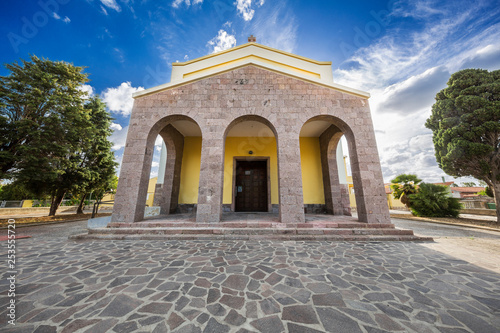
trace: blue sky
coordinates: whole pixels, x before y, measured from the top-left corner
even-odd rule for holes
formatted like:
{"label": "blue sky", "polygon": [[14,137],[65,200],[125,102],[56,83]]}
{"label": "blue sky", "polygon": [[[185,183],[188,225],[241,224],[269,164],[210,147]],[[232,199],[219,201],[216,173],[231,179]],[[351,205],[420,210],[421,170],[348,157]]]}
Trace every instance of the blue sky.
{"label": "blue sky", "polygon": [[[1,63],[8,63],[34,55],[86,67],[90,80],[85,89],[102,97],[115,120],[113,139],[117,160],[121,161],[129,117],[133,101],[130,96],[135,91],[169,82],[172,62],[192,59],[245,43],[250,34],[255,35],[259,43],[314,59],[333,62],[334,82],[371,92],[370,102],[385,181],[400,173],[416,173],[426,181],[439,181],[444,174],[435,163],[431,132],[424,127],[436,92],[445,87],[450,74],[462,68],[485,68],[491,70],[500,69],[500,8],[497,1],[406,1],[232,0],[170,0],[164,1],[142,0],[42,0],[38,1],[3,1],[0,5]],[[155,157],[153,173],[157,171],[157,155]],[[0,76],[9,73],[2,67]]]}

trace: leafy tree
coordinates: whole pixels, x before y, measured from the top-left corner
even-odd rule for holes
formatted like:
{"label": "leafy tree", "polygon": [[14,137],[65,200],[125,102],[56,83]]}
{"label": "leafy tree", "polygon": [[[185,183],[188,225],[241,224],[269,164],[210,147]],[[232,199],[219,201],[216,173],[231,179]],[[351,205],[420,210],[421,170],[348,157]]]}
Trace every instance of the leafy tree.
{"label": "leafy tree", "polygon": [[470,176],[485,181],[495,194],[497,211],[497,217],[500,217],[500,70],[490,72],[479,69],[465,69],[453,74],[448,82],[448,87],[440,91],[436,96],[436,102],[432,108],[432,113],[425,125],[433,131],[433,139],[437,161],[439,165],[446,173],[455,177]]}
{"label": "leafy tree", "polygon": [[79,189],[80,198],[77,213],[82,215],[85,198],[92,192],[94,194],[94,198],[101,199],[105,192],[113,188],[116,179],[115,170],[117,164],[114,159],[114,155],[111,149],[112,145],[108,138],[112,133],[111,127],[112,118],[106,110],[105,105],[98,97],[92,97],[84,107],[90,112],[90,120],[93,125],[90,137],[81,156],[81,165],[86,171],[82,180]]}
{"label": "leafy tree", "polygon": [[407,208],[411,208],[411,201],[409,195],[416,193],[417,191],[416,185],[422,181],[416,175],[412,174],[402,174],[391,180],[391,184],[392,182],[391,189],[393,190],[393,194],[394,198],[399,199]]}
{"label": "leafy tree", "polygon": [[31,56],[31,61],[22,60],[21,63],[6,64],[5,67],[11,72],[9,76],[0,77],[0,155],[0,177],[13,179],[38,197],[48,194],[51,198],[51,206],[49,215],[54,215],[66,192],[78,189],[83,179],[88,178],[88,172],[80,161],[87,143],[91,137],[93,127],[89,110],[83,106],[87,95],[78,88],[87,81],[87,74],[83,73],[83,69],[64,62],[56,62]]}
{"label": "leafy tree", "polygon": [[0,188],[0,201],[3,200],[23,200],[30,199],[32,198],[32,194],[23,187],[18,184],[12,183],[7,183],[9,184],[1,185]]}
{"label": "leafy tree", "polygon": [[450,196],[448,191],[445,186],[436,185],[428,183],[421,183],[417,192],[417,193],[409,195],[411,202],[411,210],[413,214],[417,216],[436,217],[458,217],[461,206],[458,199]]}
{"label": "leafy tree", "polygon": [[464,182],[463,185],[465,187],[476,187],[477,185],[473,182]]}

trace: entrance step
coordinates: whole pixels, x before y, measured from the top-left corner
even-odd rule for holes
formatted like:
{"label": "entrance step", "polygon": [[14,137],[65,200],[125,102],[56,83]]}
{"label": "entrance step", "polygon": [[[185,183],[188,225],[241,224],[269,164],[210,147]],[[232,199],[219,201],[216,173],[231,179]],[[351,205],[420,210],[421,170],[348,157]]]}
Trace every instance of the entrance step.
{"label": "entrance step", "polygon": [[143,226],[139,223],[130,223],[135,227],[129,227],[122,224],[114,224],[113,227],[90,229],[88,234],[77,235],[70,238],[75,239],[108,239],[153,240],[261,240],[295,240],[338,241],[429,241],[433,238],[415,236],[412,230],[404,230],[391,227],[380,227],[348,228],[329,225],[328,227],[319,228],[314,226],[310,227],[291,227],[287,224],[283,227],[261,226],[255,228],[255,224],[236,227],[222,226],[213,227],[208,224],[200,227],[193,224],[189,227],[177,225],[173,227],[163,225],[159,227],[151,225]]}

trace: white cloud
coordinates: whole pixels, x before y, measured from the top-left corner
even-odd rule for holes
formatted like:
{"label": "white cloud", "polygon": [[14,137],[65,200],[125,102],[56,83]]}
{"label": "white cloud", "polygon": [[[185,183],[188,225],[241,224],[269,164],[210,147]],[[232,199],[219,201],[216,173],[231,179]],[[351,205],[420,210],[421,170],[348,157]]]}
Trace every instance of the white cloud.
{"label": "white cloud", "polygon": [[109,8],[116,10],[118,12],[122,11],[120,7],[115,0],[100,0],[103,5]]}
{"label": "white cloud", "polygon": [[495,70],[500,68],[500,44],[494,45],[490,44],[486,46],[475,51],[475,53],[463,60],[463,61],[460,67],[462,68],[479,68],[491,70]]}
{"label": "white cloud", "polygon": [[121,125],[116,123],[112,123],[110,126],[110,128],[116,131],[120,131],[122,130],[122,126]]}
{"label": "white cloud", "polygon": [[399,82],[384,89],[381,103],[377,106],[377,111],[382,112],[393,112],[403,114],[403,115],[419,111],[426,108],[429,109],[435,100],[436,93],[446,87],[446,83],[449,78],[450,74],[444,66],[427,69],[424,73],[410,77],[406,80]]}
{"label": "white cloud", "polygon": [[297,31],[298,27],[297,20],[293,12],[289,8],[285,2],[283,2],[273,7],[269,7],[263,15],[259,15],[252,23],[251,31],[257,38],[257,42],[277,49],[289,52],[294,52],[297,46]]}
{"label": "white cloud", "polygon": [[108,15],[108,13],[104,6],[101,5],[100,7],[102,11],[105,15]]}
{"label": "white cloud", "polygon": [[192,5],[202,4],[203,2],[203,0],[174,0],[174,1],[172,4],[172,5],[174,8],[178,8],[183,3],[188,7]]}
{"label": "white cloud", "polygon": [[241,16],[242,16],[245,21],[249,21],[253,18],[255,11],[254,9],[251,9],[252,0],[237,0],[235,4],[236,4],[237,10]]}
{"label": "white cloud", "polygon": [[130,115],[133,105],[133,101],[132,94],[138,91],[144,90],[144,87],[132,87],[130,82],[123,82],[121,85],[115,88],[109,88],[105,90],[102,94],[102,98],[105,103],[110,111],[116,113],[126,116]]}
{"label": "white cloud", "polygon": [[68,23],[69,23],[72,21],[68,18],[70,17],[65,16],[65,19],[64,17],[63,22]]}
{"label": "white cloud", "polygon": [[61,18],[58,14],[54,12],[53,15],[53,17],[57,20],[61,19]]}
{"label": "white cloud", "polygon": [[158,135],[155,141],[155,146],[157,146],[161,147],[163,143],[163,141],[162,137]]}
{"label": "white cloud", "polygon": [[[254,18],[255,10],[251,8],[252,6],[252,0],[236,0],[235,4],[238,12],[243,18],[246,21],[250,21]],[[254,1],[254,3],[259,7],[263,5],[265,1],[263,0]]]}
{"label": "white cloud", "polygon": [[159,163],[155,161],[153,161],[151,167],[155,168],[159,166]]}
{"label": "white cloud", "polygon": [[125,147],[128,128],[128,125],[120,130],[115,130],[111,136],[110,137],[110,141],[113,143],[112,150],[118,150],[124,147]]}
{"label": "white cloud", "polygon": [[92,86],[85,84],[82,85],[77,88],[77,89],[87,94],[87,98],[92,97],[94,94],[94,88]]}
{"label": "white cloud", "polygon": [[225,30],[222,29],[218,31],[218,35],[212,39],[207,43],[212,49],[211,53],[215,53],[218,52],[234,47],[236,44],[236,39],[234,35],[232,35],[228,34]]}

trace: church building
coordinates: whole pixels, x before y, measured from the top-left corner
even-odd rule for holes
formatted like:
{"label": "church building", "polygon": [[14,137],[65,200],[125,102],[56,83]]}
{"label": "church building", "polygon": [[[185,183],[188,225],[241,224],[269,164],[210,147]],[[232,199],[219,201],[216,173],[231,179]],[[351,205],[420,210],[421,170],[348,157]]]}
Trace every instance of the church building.
{"label": "church building", "polygon": [[159,134],[164,142],[153,206],[159,206],[161,215],[190,211],[196,212],[196,223],[220,223],[223,214],[231,212],[261,212],[276,213],[281,223],[305,223],[305,214],[351,215],[344,161],[340,140],[343,135],[347,142],[358,217],[359,222],[386,224],[390,223],[389,214],[368,100],[369,93],[334,83],[331,62],[313,60],[258,44],[252,35],[246,44],[186,62],[172,64],[171,82],[135,93],[112,218],[112,222],[138,222],[144,220],[147,193],[156,138]]}

